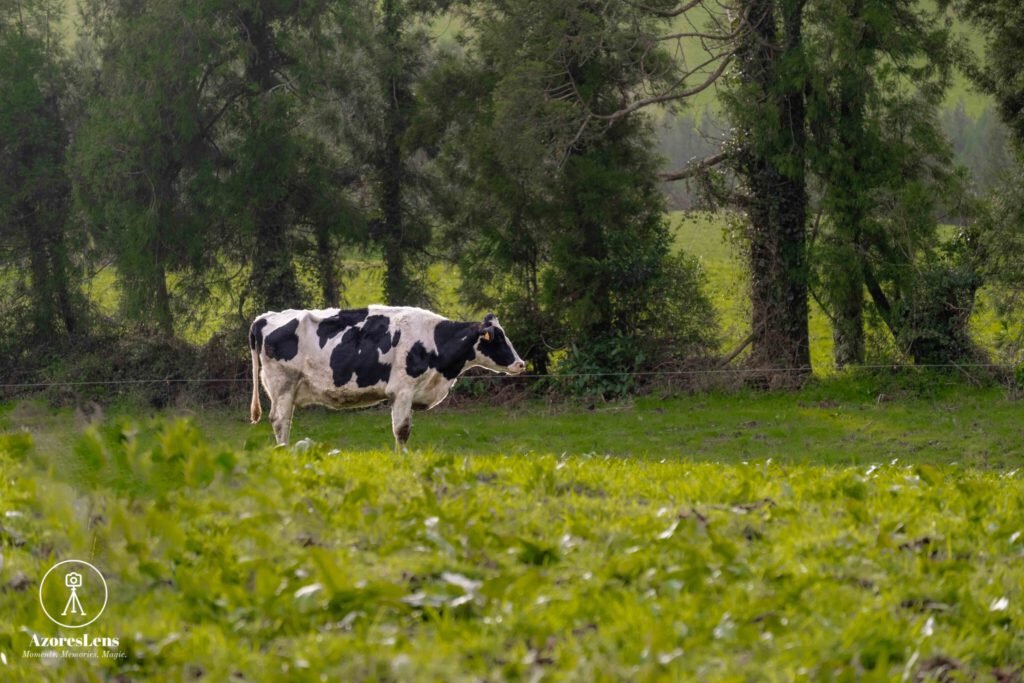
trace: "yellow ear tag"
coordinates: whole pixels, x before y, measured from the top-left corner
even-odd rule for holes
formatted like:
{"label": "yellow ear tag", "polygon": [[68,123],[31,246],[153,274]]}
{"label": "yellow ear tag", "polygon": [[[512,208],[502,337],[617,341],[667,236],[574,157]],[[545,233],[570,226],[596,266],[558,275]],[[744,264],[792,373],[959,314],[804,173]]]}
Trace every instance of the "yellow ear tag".
{"label": "yellow ear tag", "polygon": [[491,334],[489,331],[483,333],[482,337],[484,341],[490,341],[491,339]]}

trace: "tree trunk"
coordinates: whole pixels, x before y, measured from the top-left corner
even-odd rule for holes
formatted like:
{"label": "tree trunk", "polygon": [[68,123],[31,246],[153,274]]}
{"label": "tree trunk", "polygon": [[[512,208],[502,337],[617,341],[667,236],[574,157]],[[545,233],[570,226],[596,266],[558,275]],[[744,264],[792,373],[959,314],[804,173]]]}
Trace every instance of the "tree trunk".
{"label": "tree trunk", "polygon": [[246,10],[242,15],[252,49],[246,67],[246,78],[259,90],[249,105],[252,119],[252,135],[259,138],[258,151],[251,174],[255,184],[253,251],[250,283],[257,306],[262,310],[280,310],[302,307],[301,290],[295,270],[289,237],[287,171],[280,165],[286,157],[288,130],[282,123],[283,112],[276,110],[272,92],[280,83],[275,71],[283,58],[277,50],[267,16]]}
{"label": "tree trunk", "polygon": [[[826,196],[835,230],[836,251],[833,255],[834,262],[825,265],[825,280],[828,285],[828,297],[833,301],[833,316],[834,360],[838,368],[864,363],[864,277],[861,263],[864,251],[862,241],[865,221],[870,211],[870,199],[866,185],[868,167],[865,158],[870,148],[865,139],[865,117],[867,86],[861,67],[852,66],[836,75],[838,95],[834,150],[829,156],[832,162],[828,172],[829,180]],[[874,49],[874,34],[866,29],[858,32],[854,48],[856,54],[865,49]],[[863,0],[855,0],[847,6],[848,15],[854,24],[860,22],[864,11]]]}
{"label": "tree trunk", "polygon": [[402,141],[409,124],[409,111],[413,104],[413,96],[407,80],[408,74],[401,44],[403,13],[399,0],[384,0],[382,8],[384,59],[381,84],[384,101],[384,116],[382,136],[376,162],[380,186],[380,213],[382,218],[376,238],[382,249],[385,268],[384,279],[384,292],[387,303],[391,305],[414,305],[426,303],[414,277],[409,272],[409,254],[425,246],[425,236],[408,224],[404,204],[407,179],[403,158]]}
{"label": "tree trunk", "polygon": [[[390,94],[385,93],[385,130],[378,162],[381,184],[380,207],[382,218],[379,239],[382,248],[385,268],[384,277],[384,294],[389,305],[408,305],[412,303],[413,293],[406,271],[402,198],[403,194],[403,173],[400,140],[404,125],[399,99],[403,94],[396,75],[391,75],[386,80],[386,86]],[[392,2],[385,2],[385,7],[390,8]]]}
{"label": "tree trunk", "polygon": [[750,32],[740,53],[741,71],[744,85],[765,96],[754,106],[770,108],[763,115],[779,122],[772,140],[751,140],[740,154],[740,170],[747,180],[751,197],[749,209],[751,228],[749,256],[751,275],[753,362],[762,367],[810,370],[807,288],[806,231],[807,196],[805,184],[805,113],[803,79],[782,71],[783,61],[791,68],[801,48],[802,0],[781,0],[782,36],[777,35],[775,15],[776,0],[752,0],[748,3]]}
{"label": "tree trunk", "polygon": [[57,309],[57,314],[62,322],[66,334],[73,335],[78,331],[78,314],[74,307],[70,286],[69,265],[63,231],[63,223],[56,228],[49,251],[51,266],[51,285]]}
{"label": "tree trunk", "polygon": [[142,319],[151,321],[165,338],[174,338],[174,322],[169,291],[167,285],[167,267],[159,234],[152,234],[147,243],[146,252],[151,258],[151,265],[138,273],[137,286],[146,291],[133,294],[140,305],[147,306],[146,310],[140,311]]}
{"label": "tree trunk", "polygon": [[755,363],[765,367],[810,370],[804,217],[806,206],[806,195],[803,185],[783,176],[768,162],[751,179],[755,205],[751,210],[752,232],[750,255],[752,274],[752,331],[754,335],[752,352]]}
{"label": "tree trunk", "polygon": [[257,208],[252,272],[250,279],[255,301],[260,310],[283,310],[291,308],[302,308],[301,292],[296,275],[287,230],[286,212],[282,202],[276,201]]}
{"label": "tree trunk", "polygon": [[49,261],[44,243],[44,236],[33,220],[24,220],[23,225],[25,236],[29,249],[29,263],[32,285],[31,289],[33,297],[32,302],[35,333],[39,338],[51,338],[56,331],[56,310],[51,292],[52,279],[50,272]]}
{"label": "tree trunk", "polygon": [[65,334],[73,334],[77,328],[77,315],[72,308],[67,258],[64,237],[70,188],[64,169],[66,140],[59,131],[64,130],[58,100],[55,96],[44,97],[41,109],[35,112],[41,121],[47,122],[56,135],[61,135],[60,144],[24,142],[19,147],[20,165],[28,169],[38,162],[39,157],[47,157],[47,180],[38,187],[39,194],[32,200],[15,207],[16,222],[20,223],[28,246],[36,333],[45,338],[58,333],[58,322],[62,323]]}
{"label": "tree trunk", "polygon": [[395,58],[394,49],[398,40],[398,18],[394,0],[384,0],[383,7],[384,42],[389,52],[383,81],[384,91],[385,116],[382,145],[378,162],[381,184],[380,206],[382,215],[381,238],[385,266],[384,281],[385,300],[391,305],[405,305],[409,303],[403,255],[402,192],[402,171],[400,141],[403,125],[399,99],[404,96],[395,67],[391,60]]}
{"label": "tree trunk", "polygon": [[322,298],[325,306],[337,308],[340,302],[340,289],[336,278],[334,262],[335,255],[331,247],[330,235],[325,224],[321,221],[316,228],[317,265],[319,273]]}
{"label": "tree trunk", "polygon": [[[863,222],[867,216],[866,197],[858,188],[863,181],[863,166],[859,160],[858,150],[863,149],[858,132],[852,128],[843,129],[842,125],[838,137],[840,149],[853,153],[851,158],[840,156],[841,167],[833,170],[828,200],[831,205],[832,221],[835,229],[834,242],[835,249],[829,252],[833,261],[825,264],[823,277],[827,291],[827,298],[832,304],[834,350],[834,362],[838,368],[864,363],[865,341],[863,316],[865,279],[864,270]],[[845,115],[841,121],[848,126],[863,126],[862,117],[852,114],[843,107]]]}
{"label": "tree trunk", "polygon": [[833,330],[834,352],[834,360],[837,368],[860,364],[864,362],[863,291],[863,284],[857,273],[850,272],[846,264],[834,264],[835,269],[843,271],[840,275],[841,281],[835,283],[836,291],[832,294],[835,301]]}
{"label": "tree trunk", "polygon": [[156,286],[155,297],[155,309],[154,313],[157,326],[161,333],[168,339],[174,338],[173,315],[171,311],[169,291],[167,285],[167,278],[165,266],[161,262],[155,269],[153,275],[153,282]]}

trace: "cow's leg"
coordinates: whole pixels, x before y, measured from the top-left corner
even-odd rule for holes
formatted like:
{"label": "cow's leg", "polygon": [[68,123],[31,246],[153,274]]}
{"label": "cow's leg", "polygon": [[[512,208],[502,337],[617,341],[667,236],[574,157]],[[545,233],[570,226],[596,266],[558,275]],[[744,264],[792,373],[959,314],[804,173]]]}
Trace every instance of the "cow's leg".
{"label": "cow's leg", "polygon": [[272,396],[272,403],[269,415],[277,443],[280,447],[288,444],[293,413],[296,385],[293,381],[283,386],[279,386]]}
{"label": "cow's leg", "polygon": [[395,396],[392,401],[392,422],[393,432],[395,439],[395,452],[397,454],[404,450],[407,442],[411,433],[412,421],[412,393],[400,393]]}

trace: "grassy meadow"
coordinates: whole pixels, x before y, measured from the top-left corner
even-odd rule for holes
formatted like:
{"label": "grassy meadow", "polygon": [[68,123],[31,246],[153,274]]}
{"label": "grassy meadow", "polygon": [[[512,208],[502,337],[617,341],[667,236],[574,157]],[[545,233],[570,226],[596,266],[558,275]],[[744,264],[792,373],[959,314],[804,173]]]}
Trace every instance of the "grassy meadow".
{"label": "grassy meadow", "polygon": [[[274,448],[269,424],[248,425],[248,408],[186,405],[154,412],[128,400],[89,412],[27,399],[0,405],[0,681],[781,681],[1020,681],[1024,675],[1024,431],[1020,406],[1003,388],[971,382],[966,373],[836,374],[828,319],[812,301],[810,331],[815,380],[798,392],[710,391],[681,397],[665,391],[609,403],[481,400],[505,380],[467,377],[454,402],[415,416],[410,453],[395,455],[386,407],[341,413],[317,409],[297,410],[290,448]],[[745,338],[749,319],[745,274],[721,215],[672,213],[675,248],[700,258],[719,319],[723,353]],[[55,563],[72,557],[89,561],[103,572],[110,590],[106,609],[86,630],[62,628],[47,619],[38,600],[41,579]],[[180,337],[200,345],[235,316],[242,272],[178,325]],[[344,262],[344,306],[381,300],[380,264],[371,254],[351,253]],[[440,313],[464,320],[481,314],[460,304],[451,270],[437,265],[429,273]],[[89,281],[87,293],[103,312],[114,313],[120,295],[110,266]],[[947,102],[975,117],[991,104],[957,76]],[[1000,335],[983,293],[973,329],[988,349]],[[42,639],[82,636],[117,638],[117,645],[35,645]],[[716,108],[714,88],[692,102],[692,111]],[[456,32],[459,22],[446,21],[437,31]]]}
{"label": "grassy meadow", "polygon": [[[157,412],[136,402],[56,407],[40,398],[0,404],[0,682],[235,681],[530,681],[1022,681],[1024,677],[1024,427],[1021,402],[964,367],[949,375],[909,369],[873,374],[835,372],[828,318],[812,302],[810,328],[815,378],[799,391],[767,393],[740,389],[680,395],[666,390],[612,402],[494,396],[504,378],[465,378],[455,398],[437,410],[415,414],[409,453],[394,454],[387,408],[343,412],[298,409],[289,448],[275,448],[269,423],[248,424],[248,382],[237,383],[238,406],[177,405]],[[701,259],[727,353],[746,336],[749,315],[745,276],[722,216],[673,213],[675,247]],[[54,563],[75,557],[102,570],[109,592],[102,615],[86,591],[83,598],[96,621],[82,630],[56,626],[40,608],[41,582]],[[242,272],[178,325],[181,338],[201,344],[235,315]],[[355,252],[345,259],[345,306],[380,301],[379,262]],[[430,272],[441,314],[465,320],[482,312],[463,309],[452,272],[436,265]],[[108,267],[89,281],[88,296],[105,312],[115,312],[119,298],[114,271]],[[958,79],[950,97],[975,115],[989,104]],[[987,346],[998,336],[993,315],[983,306],[973,324]],[[107,639],[100,645],[50,641],[87,636]],[[694,106],[715,106],[710,88]]]}
{"label": "grassy meadow", "polygon": [[[418,414],[408,455],[390,452],[390,422],[384,410],[337,413],[309,409],[296,412],[293,447],[275,450],[267,424],[248,426],[244,410],[175,411],[147,416],[129,407],[110,407],[102,421],[88,425],[72,411],[30,402],[7,405],[0,414],[0,615],[0,681],[228,681],[1015,680],[1024,657],[1024,537],[1020,407],[997,389],[968,389],[961,384],[848,378],[823,381],[796,394],[731,393],[577,406],[529,403],[502,408],[466,406]],[[89,634],[120,639],[117,648],[70,648],[97,658],[30,658],[32,638],[78,635],[48,622],[37,601],[38,582],[49,567],[63,558],[87,559],[104,572],[110,591],[108,606]]]}
{"label": "grassy meadow", "polygon": [[[505,379],[467,377],[445,407],[415,415],[410,454],[394,455],[388,409],[296,411],[290,448],[275,448],[268,421],[250,426],[247,407],[181,405],[157,412],[130,400],[102,406],[54,407],[39,398],[0,405],[0,681],[77,681],[1014,681],[1024,673],[1024,499],[1021,406],[1001,387],[971,380],[969,367],[948,375],[911,369],[873,374],[833,372],[828,321],[813,307],[811,334],[817,378],[797,392],[711,391],[682,396],[666,391],[609,403],[509,397],[503,406],[490,398]],[[727,350],[742,338],[746,318],[743,272],[720,216],[673,215],[677,247],[701,258]],[[110,591],[106,610],[84,632],[117,645],[47,645],[47,639],[83,635],[50,622],[39,605],[40,582],[55,562],[84,559],[103,571]],[[347,294],[373,298],[372,268],[366,264]],[[248,383],[237,384],[239,404],[249,395]],[[436,276],[454,299],[454,283]]]}

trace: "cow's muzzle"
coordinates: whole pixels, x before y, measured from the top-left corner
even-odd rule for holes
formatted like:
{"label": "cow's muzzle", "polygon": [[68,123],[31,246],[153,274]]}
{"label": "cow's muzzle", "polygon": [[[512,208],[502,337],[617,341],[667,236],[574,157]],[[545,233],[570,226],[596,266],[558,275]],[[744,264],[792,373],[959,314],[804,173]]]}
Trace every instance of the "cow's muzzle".
{"label": "cow's muzzle", "polygon": [[512,364],[508,367],[510,374],[520,374],[525,370],[526,366],[525,362],[522,360],[517,360]]}

